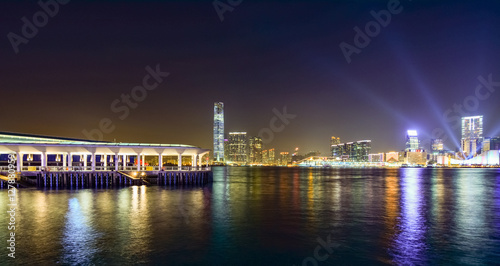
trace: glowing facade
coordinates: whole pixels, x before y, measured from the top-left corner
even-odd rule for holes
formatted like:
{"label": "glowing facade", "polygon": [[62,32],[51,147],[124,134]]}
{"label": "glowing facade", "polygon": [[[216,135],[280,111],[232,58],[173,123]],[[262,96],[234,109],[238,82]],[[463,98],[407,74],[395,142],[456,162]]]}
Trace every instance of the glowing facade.
{"label": "glowing facade", "polygon": [[259,137],[251,137],[249,140],[249,163],[256,164],[260,164],[263,162],[262,159],[262,139]]}
{"label": "glowing facade", "polygon": [[213,155],[213,159],[214,163],[220,163],[224,162],[224,110],[224,106],[222,102],[215,102],[214,105],[214,119],[213,138],[214,150]]}
{"label": "glowing facade", "polygon": [[405,150],[407,151],[420,149],[419,148],[419,144],[418,135],[416,130],[409,130],[407,131],[406,142],[406,146]]}
{"label": "glowing facade", "polygon": [[472,116],[470,117],[462,117],[462,132],[461,147],[462,151],[466,157],[472,157],[476,156],[479,151],[481,150],[481,146],[483,141],[483,116]]}
{"label": "glowing facade", "polygon": [[228,151],[229,153],[227,157],[228,159],[228,163],[238,164],[243,165],[248,162],[248,153],[247,132],[230,132],[228,140]]}

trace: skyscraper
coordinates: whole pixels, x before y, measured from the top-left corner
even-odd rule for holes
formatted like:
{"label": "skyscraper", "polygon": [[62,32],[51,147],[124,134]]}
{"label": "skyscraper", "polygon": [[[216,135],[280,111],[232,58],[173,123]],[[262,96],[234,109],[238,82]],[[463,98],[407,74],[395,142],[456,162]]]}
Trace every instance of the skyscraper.
{"label": "skyscraper", "polygon": [[418,135],[416,130],[409,130],[407,131],[406,142],[406,147],[405,149],[406,151],[417,150],[419,149],[419,144]]}
{"label": "skyscraper", "polygon": [[249,162],[255,164],[261,164],[262,162],[262,139],[259,137],[252,137],[250,138],[249,139],[249,153],[250,159],[249,157]]}
{"label": "skyscraper", "polygon": [[214,105],[214,117],[213,140],[214,147],[213,158],[213,163],[220,163],[224,162],[224,106],[222,102],[215,102]]}
{"label": "skyscraper", "polygon": [[230,132],[228,140],[228,149],[229,155],[227,156],[228,160],[228,163],[230,163],[242,165],[247,164],[248,160],[248,153],[247,136],[247,132]]}
{"label": "skyscraper", "polygon": [[331,156],[333,157],[337,157],[336,154],[335,150],[337,149],[337,145],[341,144],[340,143],[340,138],[333,136],[331,138],[330,148],[331,152]]}
{"label": "skyscraper", "polygon": [[461,145],[462,151],[466,157],[474,157],[481,149],[483,138],[483,116],[473,116],[469,117],[462,117],[462,134]]}

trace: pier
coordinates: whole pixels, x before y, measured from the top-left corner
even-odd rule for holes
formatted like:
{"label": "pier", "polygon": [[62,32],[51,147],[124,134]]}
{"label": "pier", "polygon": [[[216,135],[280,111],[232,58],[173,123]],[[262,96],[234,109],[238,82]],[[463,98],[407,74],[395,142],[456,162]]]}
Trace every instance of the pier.
{"label": "pier", "polygon": [[18,182],[26,186],[34,186],[48,188],[102,188],[138,185],[202,185],[212,182],[212,173],[207,160],[204,166],[202,158],[210,151],[195,146],[178,144],[153,144],[110,142],[85,140],[0,132],[0,187],[7,187],[9,164],[8,155],[15,156],[15,168]]}

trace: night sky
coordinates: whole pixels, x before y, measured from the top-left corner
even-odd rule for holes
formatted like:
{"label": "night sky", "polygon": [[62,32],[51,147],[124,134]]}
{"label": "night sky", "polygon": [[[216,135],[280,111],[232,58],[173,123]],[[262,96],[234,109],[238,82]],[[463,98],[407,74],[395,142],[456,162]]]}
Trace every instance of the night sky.
{"label": "night sky", "polygon": [[[224,13],[221,21],[211,1],[73,1],[59,7],[59,12],[25,44],[18,44],[19,52],[15,53],[8,36],[9,32],[22,36],[23,16],[31,22],[35,13],[43,9],[34,1],[9,1],[0,3],[0,86],[2,93],[0,131],[5,131],[84,138],[82,131],[97,128],[101,119],[109,118],[115,127],[104,139],[131,142],[191,144],[212,150],[213,102],[224,101],[226,131],[244,131],[256,136],[262,128],[267,128],[276,108],[297,116],[265,147],[287,152],[298,146],[302,152],[318,150],[327,155],[331,135],[338,136],[344,142],[372,139],[373,153],[404,149],[406,129],[416,129],[424,139],[429,139],[434,128],[442,128],[448,137],[448,148],[455,150],[461,131],[443,118],[445,112],[468,99],[471,115],[484,115],[485,136],[500,135],[500,84],[490,96],[480,101],[474,96],[480,75],[487,80],[490,74],[494,82],[500,82],[500,1],[400,1],[401,13],[391,15],[391,19],[359,54],[351,54],[351,63],[347,62],[339,46],[343,42],[354,45],[355,26],[364,30],[366,23],[374,20],[369,11],[387,10],[388,1],[244,1],[231,12]],[[111,110],[111,103],[141,84],[148,66],[154,68],[158,63],[161,70],[171,74],[124,118]],[[448,118],[461,115],[448,112]],[[483,95],[489,91],[483,87]]]}

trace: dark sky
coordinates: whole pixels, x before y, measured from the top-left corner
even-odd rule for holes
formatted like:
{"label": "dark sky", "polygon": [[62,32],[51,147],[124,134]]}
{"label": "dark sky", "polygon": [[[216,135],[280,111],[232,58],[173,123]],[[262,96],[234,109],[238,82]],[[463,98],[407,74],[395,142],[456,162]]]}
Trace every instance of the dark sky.
{"label": "dark sky", "polygon": [[[458,140],[460,131],[442,118],[445,111],[467,99],[474,105],[475,88],[480,84],[477,77],[492,75],[492,80],[500,82],[500,1],[401,1],[402,13],[392,15],[390,21],[348,64],[339,46],[342,41],[354,45],[355,27],[363,29],[368,22],[374,20],[369,11],[386,10],[388,1],[244,1],[231,12],[224,13],[224,22],[220,21],[211,1],[73,1],[59,6],[59,12],[25,44],[20,44],[16,55],[7,35],[11,32],[22,36],[22,16],[32,20],[35,13],[43,9],[34,1],[9,1],[0,3],[0,87],[2,91],[0,130],[83,138],[82,130],[96,129],[101,118],[109,118],[116,128],[103,138],[126,142],[183,143],[212,149],[213,101],[225,102],[226,131],[246,131],[252,136],[268,126],[275,108],[281,111],[285,105],[289,113],[297,115],[266,147],[288,152],[298,146],[302,151],[317,150],[327,154],[330,136],[338,136],[345,142],[371,138],[374,153],[403,149],[406,129],[417,129],[423,138],[430,138],[433,129],[442,128]],[[110,108],[111,103],[141,84],[148,65],[154,68],[157,64],[170,75],[122,120]],[[483,114],[485,121],[485,135],[500,135],[500,86],[496,86],[496,91],[471,109],[470,115]],[[448,147],[455,149],[450,137]]]}

